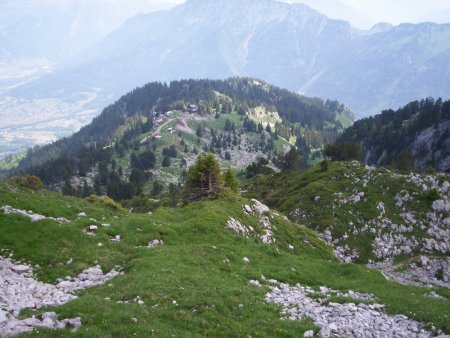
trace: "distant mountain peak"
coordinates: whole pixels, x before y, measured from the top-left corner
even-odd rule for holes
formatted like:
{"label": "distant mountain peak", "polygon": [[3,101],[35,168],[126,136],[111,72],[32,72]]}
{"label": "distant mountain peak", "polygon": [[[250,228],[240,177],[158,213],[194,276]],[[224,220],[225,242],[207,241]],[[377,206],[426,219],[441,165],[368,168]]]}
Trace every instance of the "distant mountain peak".
{"label": "distant mountain peak", "polygon": [[369,32],[374,34],[375,33],[385,32],[393,28],[395,26],[391,24],[386,22],[382,22],[374,25],[369,31]]}

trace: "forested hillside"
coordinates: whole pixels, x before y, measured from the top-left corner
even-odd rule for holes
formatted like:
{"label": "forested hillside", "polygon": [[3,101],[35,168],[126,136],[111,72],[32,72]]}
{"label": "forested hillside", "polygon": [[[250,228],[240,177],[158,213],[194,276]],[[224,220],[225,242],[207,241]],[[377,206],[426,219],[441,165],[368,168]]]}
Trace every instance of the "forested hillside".
{"label": "forested hillside", "polygon": [[431,98],[412,102],[397,110],[387,110],[378,115],[357,121],[340,136],[340,141],[351,141],[360,144],[364,154],[364,161],[371,165],[381,166],[395,164],[399,162],[411,162],[409,154],[413,157],[414,163],[410,163],[410,170],[417,170],[421,171],[429,167],[442,171],[448,171],[450,167],[450,101],[435,100]]}
{"label": "forested hillside", "polygon": [[[164,186],[179,185],[188,167],[200,152],[211,152],[220,156],[223,166],[231,166],[239,170],[244,169],[259,156],[265,157],[272,167],[281,166],[280,161],[291,145],[296,145],[300,151],[304,167],[320,157],[323,146],[336,140],[346,126],[351,125],[352,113],[338,102],[304,97],[251,78],[233,78],[225,81],[203,80],[188,80],[166,83],[150,83],[127,94],[106,109],[92,123],[73,135],[47,146],[32,148],[21,162],[16,172],[38,175],[47,185],[55,184],[67,193],[84,192],[107,193],[118,199],[126,199],[143,190],[157,194]],[[118,196],[112,191],[130,191]]]}

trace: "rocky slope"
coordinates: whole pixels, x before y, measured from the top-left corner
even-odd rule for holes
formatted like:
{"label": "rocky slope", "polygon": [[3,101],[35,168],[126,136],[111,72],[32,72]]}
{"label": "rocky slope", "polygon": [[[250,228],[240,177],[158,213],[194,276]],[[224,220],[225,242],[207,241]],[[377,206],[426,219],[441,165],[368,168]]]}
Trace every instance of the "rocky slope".
{"label": "rocky slope", "polygon": [[448,175],[442,174],[434,175],[402,174],[385,169],[377,169],[355,162],[343,163],[331,163],[328,170],[322,172],[318,166],[301,173],[281,174],[270,177],[255,178],[249,185],[248,194],[262,199],[270,205],[288,214],[289,218],[318,231],[321,235],[334,249],[337,256],[344,262],[356,262],[379,268],[395,280],[416,285],[433,284],[450,288],[450,233],[449,229],[450,215],[450,179]]}
{"label": "rocky slope", "polygon": [[[227,193],[217,199],[198,202],[180,208],[158,209],[148,214],[128,213],[111,209],[106,206],[41,190],[30,190],[5,181],[0,183],[0,203],[7,213],[0,212],[0,230],[5,236],[0,236],[1,263],[0,276],[10,282],[1,284],[0,327],[10,334],[34,330],[32,335],[51,337],[70,335],[144,336],[150,332],[161,337],[169,334],[184,335],[233,336],[238,335],[327,337],[338,334],[353,337],[367,337],[367,332],[388,337],[427,337],[440,335],[448,329],[448,289],[436,287],[431,290],[402,285],[388,281],[377,271],[356,265],[339,263],[328,246],[314,231],[292,223],[257,200],[247,200]],[[72,291],[92,285],[98,286],[85,291]],[[123,273],[118,277],[116,265],[121,265]],[[441,298],[428,298],[431,291]],[[97,264],[110,273],[104,275]],[[69,333],[73,326],[79,331]],[[64,218],[70,222],[57,223]]]}

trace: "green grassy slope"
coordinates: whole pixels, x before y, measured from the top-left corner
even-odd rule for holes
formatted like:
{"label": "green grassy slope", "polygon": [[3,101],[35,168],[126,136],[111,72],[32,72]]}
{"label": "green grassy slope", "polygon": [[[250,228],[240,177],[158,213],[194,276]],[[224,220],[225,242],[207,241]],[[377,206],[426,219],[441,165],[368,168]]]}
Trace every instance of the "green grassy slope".
{"label": "green grassy slope", "polygon": [[[286,221],[274,214],[270,217],[276,241],[273,245],[263,244],[257,236],[243,237],[224,227],[230,216],[258,230],[258,221],[243,211],[243,206],[252,202],[236,196],[226,194],[218,199],[194,203],[178,209],[158,209],[152,214],[129,214],[43,190],[33,191],[3,182],[0,186],[0,204],[33,211],[48,216],[65,217],[73,222],[64,225],[48,220],[33,223],[22,216],[0,214],[0,248],[14,254],[13,258],[41,266],[35,271],[39,280],[55,283],[57,278],[76,274],[98,262],[106,272],[116,265],[122,265],[125,274],[103,285],[78,293],[79,299],[54,309],[63,319],[81,315],[83,326],[78,332],[41,330],[25,336],[54,337],[83,337],[178,336],[187,337],[208,336],[297,337],[314,327],[311,321],[293,322],[280,320],[280,309],[263,301],[267,288],[259,288],[247,283],[251,279],[259,279],[261,275],[293,284],[298,282],[314,287],[323,285],[345,291],[350,290],[374,294],[386,305],[389,313],[401,313],[424,322],[432,322],[436,327],[449,330],[450,302],[424,297],[429,289],[402,286],[385,280],[379,272],[354,264],[341,264],[332,256],[331,249],[311,230]],[[100,225],[96,237],[88,237],[81,231],[90,224]],[[144,247],[152,239],[164,239],[164,246],[151,249]],[[138,295],[145,304],[120,304],[116,301],[133,300]],[[108,236],[121,234],[122,242],[110,243]],[[24,311],[24,317],[49,310],[42,309],[38,312]],[[439,294],[449,297],[449,292],[438,289]],[[80,211],[86,212],[87,217],[77,218]],[[109,228],[100,227],[102,223],[112,224]],[[251,261],[247,264],[243,262],[244,256]],[[64,264],[73,257],[72,265]]]}

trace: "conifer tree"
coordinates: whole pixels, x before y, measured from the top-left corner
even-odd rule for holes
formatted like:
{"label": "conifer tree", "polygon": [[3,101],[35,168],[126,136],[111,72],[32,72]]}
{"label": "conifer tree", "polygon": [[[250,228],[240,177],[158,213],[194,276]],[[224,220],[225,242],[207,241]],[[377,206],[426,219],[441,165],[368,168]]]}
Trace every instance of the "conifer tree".
{"label": "conifer tree", "polygon": [[232,191],[237,193],[238,191],[239,193],[239,185],[235,172],[230,168],[225,172],[224,177],[224,186],[228,188]]}
{"label": "conifer tree", "polygon": [[194,165],[190,169],[188,175],[185,189],[189,200],[192,200],[208,196],[216,196],[221,190],[223,186],[223,178],[221,173],[219,164],[214,155],[210,153],[199,155]]}

